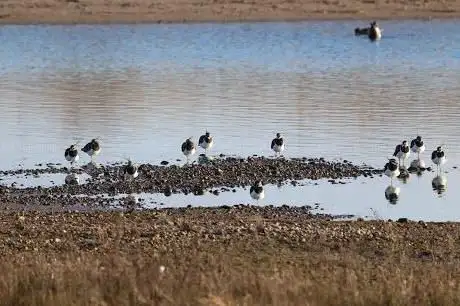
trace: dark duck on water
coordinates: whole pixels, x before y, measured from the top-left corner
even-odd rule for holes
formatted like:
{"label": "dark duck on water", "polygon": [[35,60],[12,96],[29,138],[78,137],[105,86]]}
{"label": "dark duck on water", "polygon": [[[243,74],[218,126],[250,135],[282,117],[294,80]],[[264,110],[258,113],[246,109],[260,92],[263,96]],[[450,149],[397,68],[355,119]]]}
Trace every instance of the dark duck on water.
{"label": "dark duck on water", "polygon": [[371,25],[368,32],[368,38],[372,41],[380,40],[382,35],[381,33],[381,29],[380,29],[375,21],[374,20],[371,24]]}

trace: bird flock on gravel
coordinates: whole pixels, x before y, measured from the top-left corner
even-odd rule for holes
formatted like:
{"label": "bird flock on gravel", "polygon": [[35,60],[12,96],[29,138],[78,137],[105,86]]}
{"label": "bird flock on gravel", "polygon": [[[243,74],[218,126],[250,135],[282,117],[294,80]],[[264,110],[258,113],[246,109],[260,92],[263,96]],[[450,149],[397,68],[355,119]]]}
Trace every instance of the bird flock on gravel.
{"label": "bird flock on gravel", "polygon": [[[401,188],[393,186],[393,179],[398,178],[406,178],[410,175],[405,164],[411,153],[417,154],[417,158],[411,163],[410,168],[414,169],[418,171],[426,169],[424,162],[420,159],[420,155],[425,151],[426,147],[420,135],[411,140],[410,145],[404,140],[396,146],[393,155],[384,166],[383,173],[390,178],[390,184],[385,191],[385,197],[393,204],[398,200]],[[443,149],[444,145],[439,145],[431,154],[431,160],[437,168],[437,175],[432,183],[434,187],[442,189],[446,184],[446,180],[441,175],[441,168],[447,161],[445,153]],[[91,163],[94,163],[94,157],[98,155],[101,151],[101,146],[97,137],[86,144],[81,150],[91,158]],[[128,158],[127,163],[122,168],[124,180],[132,180],[139,176],[139,167]],[[186,158],[188,165],[190,158],[197,152],[197,146],[193,140],[193,137],[190,137],[181,144],[181,151]],[[198,138],[198,146],[205,150],[205,157],[214,144],[214,137],[207,131]],[[285,149],[285,142],[280,133],[276,133],[276,137],[272,139],[270,146],[276,156],[280,156]],[[261,181],[257,180],[250,188],[250,197],[258,201],[265,197],[264,188]],[[71,167],[79,160],[78,143],[72,145],[65,150],[65,159],[70,162]],[[74,173],[70,173],[65,179],[66,184],[79,184],[79,177]]]}
{"label": "bird flock on gravel", "polygon": [[[90,156],[91,160],[91,164],[94,164],[94,157],[98,155],[101,151],[101,146],[97,137],[86,144],[81,150],[83,152]],[[190,137],[184,141],[181,146],[181,150],[188,163],[191,156],[193,156],[196,152],[197,147],[193,140],[193,137]],[[123,168],[123,178],[126,180],[131,180],[139,176],[138,165],[134,164],[128,157],[127,163]],[[214,140],[209,131],[207,131],[199,137],[198,146],[205,150],[205,156],[208,152],[213,146]],[[70,163],[71,167],[80,159],[77,146],[78,142],[65,149],[65,159]],[[285,143],[283,138],[280,133],[276,133],[276,137],[271,142],[271,149],[275,152],[275,156],[281,156],[281,154],[285,149]],[[264,198],[264,189],[261,181],[256,181],[250,188],[250,196],[257,201]],[[79,178],[77,174],[73,173],[69,173],[65,179],[65,184],[79,184]]]}

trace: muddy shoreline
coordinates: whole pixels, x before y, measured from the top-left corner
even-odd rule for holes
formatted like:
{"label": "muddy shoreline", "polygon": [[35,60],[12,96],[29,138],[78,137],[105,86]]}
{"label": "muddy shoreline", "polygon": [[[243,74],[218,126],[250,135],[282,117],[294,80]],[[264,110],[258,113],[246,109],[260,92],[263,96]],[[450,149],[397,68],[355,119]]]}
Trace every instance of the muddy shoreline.
{"label": "muddy shoreline", "polygon": [[0,297],[3,305],[41,305],[45,306],[74,305],[304,305],[306,300],[312,305],[457,305],[460,300],[460,243],[460,223],[364,221],[330,221],[310,215],[307,210],[286,208],[238,207],[213,209],[207,208],[177,209],[128,213],[112,212],[86,213],[43,213],[39,212],[11,213],[0,212],[0,253],[4,259],[0,264],[0,271],[4,277],[0,285]]}
{"label": "muddy shoreline", "polygon": [[319,1],[295,0],[286,1],[282,0],[257,1],[251,0],[214,1],[206,0],[186,0],[179,2],[164,0],[153,2],[141,0],[112,1],[92,0],[69,0],[65,1],[51,0],[5,0],[0,5],[0,24],[100,24],[123,23],[186,23],[209,22],[247,22],[288,21],[322,20],[364,20],[367,25],[368,20],[410,19],[456,18],[460,17],[460,3],[435,0],[417,1],[410,2],[399,0],[390,2],[362,0]]}
{"label": "muddy shoreline", "polygon": [[[442,236],[451,230],[455,233],[460,233],[460,223],[450,222],[415,222],[403,218],[396,220],[379,220],[365,221],[361,219],[348,221],[334,220],[328,215],[313,214],[310,207],[278,207],[242,205],[232,207],[198,208],[170,208],[129,212],[112,211],[90,213],[84,212],[55,212],[51,213],[35,211],[23,212],[0,212],[0,254],[5,255],[12,251],[33,252],[35,248],[54,252],[52,245],[57,243],[62,246],[66,245],[74,251],[89,251],[87,244],[91,241],[93,251],[102,252],[111,249],[112,238],[120,234],[138,244],[155,242],[157,246],[177,244],[198,239],[210,242],[215,241],[250,239],[255,235],[295,245],[311,242],[320,236],[326,244],[341,241],[345,244],[354,245],[358,241],[377,245],[381,242],[393,243],[398,240],[419,240],[426,234],[427,238],[442,244]],[[119,245],[120,250],[129,251],[131,247],[127,245]],[[418,249],[416,245],[406,244],[405,248],[413,248]],[[122,232],[113,231],[120,226],[124,228]],[[61,251],[68,252],[64,247]],[[101,231],[107,233],[101,236]]]}

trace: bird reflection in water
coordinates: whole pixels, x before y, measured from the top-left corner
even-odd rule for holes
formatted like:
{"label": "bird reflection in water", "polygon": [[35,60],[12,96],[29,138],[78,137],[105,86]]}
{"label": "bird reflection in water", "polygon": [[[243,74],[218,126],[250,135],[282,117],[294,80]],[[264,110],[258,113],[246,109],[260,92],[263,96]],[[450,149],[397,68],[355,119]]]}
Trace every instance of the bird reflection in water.
{"label": "bird reflection in water", "polygon": [[391,204],[395,205],[399,199],[400,193],[400,189],[401,188],[390,185],[385,190],[385,197],[389,202]]}
{"label": "bird reflection in water", "polygon": [[400,169],[400,173],[398,177],[397,178],[405,184],[407,183],[410,177],[410,173],[406,167],[404,166],[400,166],[399,171]]}
{"label": "bird reflection in water", "polygon": [[427,170],[425,162],[421,159],[419,159],[417,158],[412,161],[409,168],[407,170],[411,173],[415,173],[416,175],[420,177],[423,173],[426,169]]}
{"label": "bird reflection in water", "polygon": [[444,175],[437,175],[433,178],[432,183],[432,187],[434,192],[435,191],[440,197],[447,189],[447,177]]}

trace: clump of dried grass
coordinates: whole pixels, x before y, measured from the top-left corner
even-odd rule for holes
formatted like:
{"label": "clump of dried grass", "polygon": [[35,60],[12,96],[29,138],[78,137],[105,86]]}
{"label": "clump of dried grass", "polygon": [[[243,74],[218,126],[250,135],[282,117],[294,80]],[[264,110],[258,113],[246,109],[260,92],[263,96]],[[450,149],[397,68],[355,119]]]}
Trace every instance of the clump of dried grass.
{"label": "clump of dried grass", "polygon": [[[277,251],[271,248],[252,253],[230,254],[216,250],[210,253],[193,250],[153,259],[147,255],[130,257],[121,253],[98,255],[88,253],[75,256],[67,254],[58,258],[47,256],[25,256],[12,262],[5,260],[0,265],[0,272],[3,276],[0,285],[0,298],[3,305],[211,305],[460,305],[459,271],[460,267],[426,262],[396,261],[370,260],[353,254],[335,255],[322,254],[310,255],[284,250]],[[164,271],[159,268],[164,265]]]}

